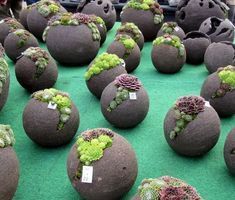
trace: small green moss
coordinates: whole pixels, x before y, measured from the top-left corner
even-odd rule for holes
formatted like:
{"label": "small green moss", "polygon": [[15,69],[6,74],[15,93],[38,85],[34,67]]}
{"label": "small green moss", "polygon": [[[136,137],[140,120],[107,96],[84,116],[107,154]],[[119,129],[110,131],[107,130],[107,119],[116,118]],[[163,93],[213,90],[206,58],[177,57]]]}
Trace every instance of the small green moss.
{"label": "small green moss", "polygon": [[121,42],[124,46],[126,50],[123,57],[124,59],[128,57],[130,55],[136,44],[136,43],[130,36],[121,34],[122,35],[117,35],[115,39],[115,41],[117,41]]}
{"label": "small green moss", "polygon": [[16,143],[15,142],[14,134],[10,126],[8,125],[6,125],[0,124],[0,148],[9,147],[7,146],[12,146]]}
{"label": "small green moss", "polygon": [[0,95],[1,95],[3,87],[6,82],[6,81],[9,76],[9,70],[8,65],[4,58],[2,57],[0,57]]}
{"label": "small green moss", "polygon": [[17,29],[21,29],[22,27],[22,25],[16,20],[12,18],[6,18],[2,20],[1,19],[0,23],[4,23],[7,24],[10,30],[9,32],[12,32],[16,30]]}
{"label": "small green moss", "polygon": [[164,23],[161,29],[162,29],[163,33],[168,34],[172,34],[173,33],[175,28],[177,27],[177,23],[175,22],[168,22]]}
{"label": "small green moss", "polygon": [[22,29],[18,29],[16,30],[12,33],[19,37],[19,39],[17,43],[17,47],[20,48],[26,45],[28,40],[30,39],[31,35],[28,31]]}
{"label": "small green moss", "polygon": [[35,5],[39,13],[44,17],[48,17],[55,14],[59,12],[60,8],[60,5],[56,2],[52,0],[42,0]]}
{"label": "small green moss", "polygon": [[223,83],[227,84],[233,88],[235,88],[235,67],[233,66],[228,66],[224,68],[222,68],[224,69],[220,71],[219,70],[218,75],[220,79]]}
{"label": "small green moss", "polygon": [[128,22],[123,24],[118,28],[117,33],[119,34],[123,34],[128,33],[132,35],[133,35],[133,39],[134,39],[136,43],[138,41],[141,35],[141,31],[139,29],[134,23]]}

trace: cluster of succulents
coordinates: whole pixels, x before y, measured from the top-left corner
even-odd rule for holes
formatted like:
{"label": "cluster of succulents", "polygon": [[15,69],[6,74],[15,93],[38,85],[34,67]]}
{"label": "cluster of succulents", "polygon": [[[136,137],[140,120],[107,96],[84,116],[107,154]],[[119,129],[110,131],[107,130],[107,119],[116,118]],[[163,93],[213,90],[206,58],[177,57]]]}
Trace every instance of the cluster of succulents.
{"label": "cluster of succulents", "polygon": [[114,54],[103,53],[96,58],[95,59],[91,66],[87,71],[85,74],[85,80],[87,81],[92,77],[101,73],[102,71],[111,69],[116,67],[125,62],[116,55]]}
{"label": "cluster of succulents", "polygon": [[130,55],[136,44],[134,40],[129,36],[128,35],[124,35],[120,34],[121,35],[117,35],[115,39],[115,41],[119,41],[120,42],[124,45],[125,49],[125,52],[123,57],[124,59],[128,57]]}
{"label": "cluster of succulents", "polygon": [[60,114],[60,118],[59,123],[57,127],[58,130],[62,130],[66,122],[70,119],[70,115],[72,111],[71,109],[72,107],[72,103],[68,95],[68,94],[62,92],[58,90],[51,88],[52,89],[47,89],[36,92],[32,94],[32,98],[33,98],[39,101],[54,105],[56,105],[56,109],[58,110]]}
{"label": "cluster of succulents", "polygon": [[10,126],[11,125],[6,125],[0,124],[0,148],[8,147],[9,146],[13,146],[15,143],[14,133],[13,132]]}
{"label": "cluster of succulents", "polygon": [[79,136],[77,141],[76,143],[77,147],[77,151],[78,157],[82,165],[79,168],[77,172],[77,177],[80,178],[82,173],[82,166],[86,165],[87,166],[91,165],[93,161],[94,162],[100,160],[103,156],[105,149],[106,149],[112,146],[113,140],[113,133],[108,129],[104,129],[100,128],[100,129],[89,130],[84,132],[81,136]]}
{"label": "cluster of succulents", "polygon": [[158,37],[153,41],[153,45],[159,45],[163,44],[172,46],[178,49],[178,54],[180,57],[184,56],[185,52],[185,48],[179,37],[178,37],[174,35],[165,34],[165,35]]}
{"label": "cluster of succulents", "polygon": [[129,33],[132,35],[133,35],[133,40],[134,38],[135,42],[137,42],[141,35],[141,33],[139,29],[135,24],[130,22],[127,22],[123,24],[118,28],[117,32],[118,34]]}
{"label": "cluster of succulents", "polygon": [[43,0],[39,1],[36,5],[33,6],[36,6],[38,12],[44,17],[49,18],[50,16],[55,14],[59,12],[60,8],[60,4],[53,0]]}
{"label": "cluster of succulents", "polygon": [[198,193],[197,193],[196,189],[179,179],[174,178],[169,176],[164,176],[159,178],[153,179],[147,179],[143,180],[141,186],[140,185],[138,189],[138,193],[139,195],[141,200],[184,200],[182,199],[189,200],[200,200],[202,199]]}
{"label": "cluster of succulents", "polygon": [[199,113],[204,111],[205,109],[205,102],[204,98],[197,96],[184,96],[186,97],[179,98],[175,104],[174,109],[176,122],[176,126],[170,133],[170,137],[171,139],[175,139],[182,131],[184,129],[185,129],[188,124],[189,123],[195,119]]}
{"label": "cluster of succulents", "polygon": [[4,58],[2,57],[0,57],[0,94],[2,93],[3,85],[4,85],[6,81],[8,76],[9,76],[9,72],[8,65]]}
{"label": "cluster of succulents", "polygon": [[115,82],[115,86],[117,87],[117,92],[115,97],[110,103],[108,108],[107,109],[108,112],[111,112],[129,98],[129,93],[138,91],[141,87],[142,85],[138,78],[132,75],[127,74],[123,74],[117,77],[116,78],[114,82]]}
{"label": "cluster of succulents", "polygon": [[106,28],[105,22],[104,21],[101,17],[94,15],[90,15],[90,17],[93,23],[101,25]]}
{"label": "cluster of succulents", "polygon": [[175,22],[167,22],[163,24],[162,29],[163,33],[168,34],[172,34],[173,33],[175,28],[177,27],[177,23]]}
{"label": "cluster of succulents", "polygon": [[233,66],[228,66],[224,68],[219,68],[217,72],[218,74],[218,76],[221,82],[219,89],[218,88],[214,95],[213,93],[212,99],[213,98],[217,98],[225,96],[227,92],[230,92],[234,90],[235,88],[235,67]]}
{"label": "cluster of succulents", "polygon": [[10,32],[13,32],[14,30],[22,28],[22,25],[14,19],[12,18],[6,18],[2,20],[1,19],[0,24],[2,23],[6,23],[8,26],[10,30]]}
{"label": "cluster of succulents", "polygon": [[18,29],[16,30],[12,33],[19,37],[19,41],[17,43],[17,47],[20,48],[26,45],[26,44],[28,40],[31,36],[31,34],[27,31],[23,29]]}
{"label": "cluster of succulents", "polygon": [[23,56],[25,56],[35,63],[36,68],[35,79],[37,79],[42,75],[46,68],[49,62],[50,57],[48,53],[44,50],[38,47],[31,47],[22,53]]}
{"label": "cluster of succulents", "polygon": [[3,57],[5,53],[5,50],[1,43],[0,44],[0,57]]}

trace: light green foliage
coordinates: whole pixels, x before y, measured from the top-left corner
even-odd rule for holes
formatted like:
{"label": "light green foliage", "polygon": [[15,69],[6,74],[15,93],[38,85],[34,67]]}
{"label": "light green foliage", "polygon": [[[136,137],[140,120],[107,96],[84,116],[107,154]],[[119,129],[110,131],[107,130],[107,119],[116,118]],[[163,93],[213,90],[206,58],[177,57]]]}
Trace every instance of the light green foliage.
{"label": "light green foliage", "polygon": [[31,36],[31,35],[28,31],[21,29],[18,29],[12,33],[16,35],[20,38],[19,39],[17,43],[17,47],[20,48],[26,45],[27,42]]}
{"label": "light green foliage", "polygon": [[127,8],[127,7],[136,9],[141,10],[149,10],[151,5],[152,5],[156,2],[152,0],[132,0],[130,1],[126,4],[125,8]]}
{"label": "light green foliage", "polygon": [[6,125],[0,124],[0,148],[9,147],[7,146],[12,146],[16,143],[15,142],[14,134],[10,126],[8,125]]}
{"label": "light green foliage", "polygon": [[164,15],[163,14],[159,15],[160,14],[155,14],[154,17],[154,24],[158,24],[162,23],[162,22],[164,19]]}
{"label": "light green foliage", "polygon": [[235,67],[231,66],[228,66],[226,67],[218,73],[218,75],[220,79],[223,83],[228,84],[230,87],[235,88]]}
{"label": "light green foliage", "polygon": [[12,18],[6,18],[2,20],[1,19],[0,24],[3,23],[7,24],[10,30],[9,32],[13,32],[14,30],[22,28],[22,25],[16,20]]}
{"label": "light green foliage", "polygon": [[40,2],[36,4],[36,7],[39,13],[44,17],[49,17],[51,15],[58,13],[60,8],[60,5],[55,2],[56,1],[47,0],[44,0],[40,1]]}
{"label": "light green foliage", "polygon": [[130,55],[136,44],[136,43],[131,37],[127,35],[124,35],[120,34],[122,35],[117,35],[115,39],[115,41],[117,41],[121,42],[124,46],[126,50],[123,57],[124,59],[128,57]]}
{"label": "light green foliage", "polygon": [[8,65],[4,58],[1,57],[0,60],[0,95],[1,95],[3,87],[3,85],[4,85],[6,81],[8,76],[9,76],[9,70]]}
{"label": "light green foliage", "polygon": [[126,23],[125,23],[118,28],[117,33],[124,34],[122,33],[126,34],[124,33],[129,33],[133,35],[133,40],[134,38],[135,42],[137,42],[141,35],[141,31],[139,29],[134,23],[128,22]]}
{"label": "light green foliage", "polygon": [[172,34],[173,33],[175,28],[177,27],[177,23],[175,22],[167,22],[163,24],[162,28],[161,28],[164,33],[168,34]]}
{"label": "light green foliage", "polygon": [[123,62],[125,62],[116,55],[114,54],[102,53],[104,54],[99,55],[94,61],[92,65],[85,74],[85,80],[87,81],[92,77],[101,73],[102,71],[111,69],[116,67],[122,63]]}

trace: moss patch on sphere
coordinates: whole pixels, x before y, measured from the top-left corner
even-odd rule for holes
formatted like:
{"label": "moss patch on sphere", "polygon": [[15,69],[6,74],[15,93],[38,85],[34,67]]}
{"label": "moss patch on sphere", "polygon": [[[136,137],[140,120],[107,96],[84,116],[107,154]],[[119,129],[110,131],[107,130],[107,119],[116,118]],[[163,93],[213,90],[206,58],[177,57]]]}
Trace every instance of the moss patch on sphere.
{"label": "moss patch on sphere", "polygon": [[163,24],[162,29],[163,33],[168,34],[172,34],[177,26],[178,26],[176,22],[167,22]]}
{"label": "moss patch on sphere", "polygon": [[136,43],[130,36],[126,35],[125,35],[119,34],[121,35],[117,35],[115,39],[115,41],[117,41],[121,43],[122,43],[125,48],[125,52],[123,57],[124,59],[128,57],[130,55],[136,44]]}
{"label": "moss patch on sphere", "polygon": [[12,146],[16,143],[15,142],[14,134],[10,126],[8,125],[6,125],[0,124],[0,148],[9,147],[7,146]]}
{"label": "moss patch on sphere", "polygon": [[46,18],[50,18],[53,14],[54,15],[59,12],[60,8],[60,4],[52,0],[42,0],[37,3],[35,4],[37,5],[33,5],[33,7],[35,6],[37,10],[42,16]]}
{"label": "moss patch on sphere", "polygon": [[107,70],[114,68],[118,66],[122,63],[125,62],[116,55],[114,54],[102,53],[104,54],[99,55],[94,61],[91,66],[85,74],[85,80],[87,81],[94,76],[100,74],[102,71]]}
{"label": "moss patch on sphere", "polygon": [[0,24],[2,23],[6,23],[8,26],[10,30],[10,32],[12,32],[17,29],[21,29],[22,27],[22,25],[16,20],[12,18],[6,18],[2,20],[1,19]]}
{"label": "moss patch on sphere", "polygon": [[153,45],[157,46],[163,44],[172,46],[178,49],[178,54],[180,57],[184,56],[185,52],[185,48],[179,37],[178,37],[174,35],[164,34],[166,35],[158,37],[153,41]]}
{"label": "moss patch on sphere", "polygon": [[134,23],[128,22],[123,24],[118,28],[117,32],[118,34],[127,33],[131,33],[129,34],[133,35],[133,40],[134,38],[135,42],[137,42],[141,36],[141,32],[137,26]]}
{"label": "moss patch on sphere", "polygon": [[72,107],[72,102],[68,95],[68,94],[62,92],[58,90],[51,88],[52,89],[47,89],[36,92],[33,95],[32,93],[32,98],[33,98],[39,101],[47,103],[52,105],[56,105],[56,109],[59,111],[60,115],[60,119],[57,128],[59,130],[63,129],[64,126],[66,122],[70,119],[70,115],[72,111],[71,109]]}
{"label": "moss patch on sphere", "polygon": [[6,82],[9,75],[9,70],[8,65],[4,58],[0,57],[0,95],[2,92],[3,86]]}
{"label": "moss patch on sphere", "polygon": [[30,39],[31,35],[29,32],[23,29],[18,29],[16,30],[12,33],[19,37],[19,39],[17,43],[17,47],[20,48],[26,45],[27,41]]}

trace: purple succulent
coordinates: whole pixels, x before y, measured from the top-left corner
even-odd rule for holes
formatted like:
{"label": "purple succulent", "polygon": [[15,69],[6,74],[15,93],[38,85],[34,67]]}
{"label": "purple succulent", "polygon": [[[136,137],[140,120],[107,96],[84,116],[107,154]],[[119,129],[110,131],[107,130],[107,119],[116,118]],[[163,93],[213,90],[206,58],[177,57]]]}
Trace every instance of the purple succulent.
{"label": "purple succulent", "polygon": [[91,141],[92,139],[97,138],[101,135],[106,135],[110,137],[114,137],[114,135],[112,131],[108,129],[102,128],[98,128],[100,129],[95,129],[89,130],[83,133],[82,135],[83,139],[87,141]]}
{"label": "purple succulent", "polygon": [[117,77],[116,77],[115,81],[115,85],[119,87],[122,87],[128,90],[138,91],[141,87],[142,85],[140,81],[139,82],[138,78],[132,75],[127,74],[123,74],[121,75]]}
{"label": "purple succulent", "polygon": [[178,100],[175,105],[177,109],[181,112],[184,112],[185,114],[192,115],[197,114],[204,111],[205,107],[205,102],[204,98],[197,96],[188,96],[178,99]]}
{"label": "purple succulent", "polygon": [[186,195],[185,191],[180,187],[179,187],[170,186],[166,187],[161,190],[160,189],[159,195],[160,193],[160,200],[181,200],[185,199]]}
{"label": "purple succulent", "polygon": [[77,19],[80,23],[87,24],[92,22],[92,20],[90,16],[82,13],[76,13],[73,15],[75,19]]}
{"label": "purple succulent", "polygon": [[189,186],[184,186],[181,188],[185,191],[186,195],[187,198],[184,199],[193,200],[200,200],[201,198],[197,193],[197,192],[193,187],[188,185]]}

